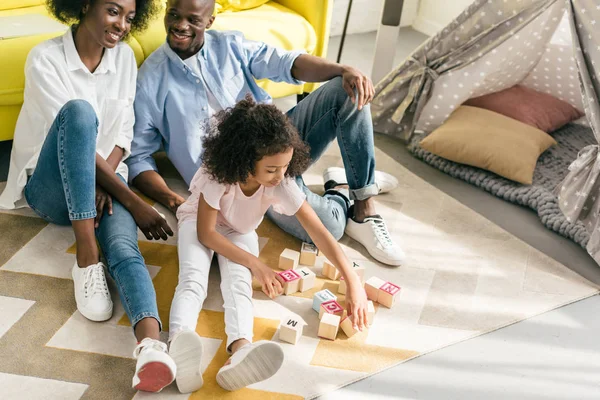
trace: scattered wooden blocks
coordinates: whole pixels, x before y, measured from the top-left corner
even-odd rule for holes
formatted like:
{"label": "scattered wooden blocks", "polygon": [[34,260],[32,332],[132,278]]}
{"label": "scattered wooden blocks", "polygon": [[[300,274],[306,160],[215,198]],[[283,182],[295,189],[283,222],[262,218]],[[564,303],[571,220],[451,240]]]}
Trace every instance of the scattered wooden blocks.
{"label": "scattered wooden blocks", "polygon": [[316,258],[318,253],[318,249],[314,245],[307,243],[302,243],[300,255],[300,264],[310,266],[315,266]]}
{"label": "scattered wooden blocks", "polygon": [[302,267],[295,271],[300,275],[301,279],[299,285],[299,291],[302,292],[308,291],[314,287],[316,280],[316,274],[306,267]]}
{"label": "scattered wooden blocks", "polygon": [[374,319],[375,311],[373,300],[368,302],[367,311],[367,318],[369,326],[372,325]]}
{"label": "scattered wooden blocks", "polygon": [[324,314],[320,322],[318,332],[319,337],[331,340],[335,340],[337,335],[340,322],[340,316],[332,314]]}
{"label": "scattered wooden blocks", "polygon": [[365,288],[367,295],[368,299],[377,302],[379,293],[379,288],[382,287],[385,283],[386,282],[381,279],[376,277],[372,277],[367,280],[365,284]]}
{"label": "scattered wooden blocks", "polygon": [[299,263],[300,253],[296,251],[286,248],[281,254],[279,258],[279,266],[278,264],[279,269],[285,270],[296,269]]}
{"label": "scattered wooden blocks", "polygon": [[323,315],[326,314],[332,314],[337,315],[341,317],[343,316],[344,310],[339,303],[335,300],[330,300],[322,303],[320,307],[319,315],[319,319],[322,319]]}
{"label": "scattered wooden blocks", "polygon": [[378,303],[388,308],[392,308],[395,302],[396,295],[400,292],[400,287],[390,282],[386,282],[383,286],[379,288]]}
{"label": "scattered wooden blocks", "polygon": [[353,323],[351,316],[347,316],[341,320],[340,326],[341,328],[347,336],[349,338],[350,338],[359,331],[355,329],[354,330]]}
{"label": "scattered wooden blocks", "polygon": [[278,273],[284,281],[284,294],[287,295],[295,293],[299,290],[299,285],[301,281],[300,276],[295,270],[292,269],[284,271]]}
{"label": "scattered wooden blocks", "polygon": [[280,326],[279,337],[282,341],[296,345],[302,335],[303,325],[298,319],[289,317],[282,321]]}
{"label": "scattered wooden blocks", "polygon": [[338,293],[343,294],[345,295],[346,293],[347,288],[345,279],[342,276],[340,279],[340,283],[338,287]]}
{"label": "scattered wooden blocks", "polygon": [[323,263],[322,275],[332,280],[337,280],[339,279],[341,275],[339,271],[328,260],[324,260]]}
{"label": "scattered wooden blocks", "polygon": [[400,287],[390,282],[386,282],[376,277],[372,277],[365,283],[365,288],[367,296],[370,300],[375,301],[388,308],[391,308],[394,304],[396,295],[400,292]]}
{"label": "scattered wooden blocks", "polygon": [[315,293],[313,297],[313,310],[318,313],[320,312],[320,308],[322,303],[326,301],[333,300],[337,300],[337,296],[336,296],[328,290],[326,289],[325,289]]}

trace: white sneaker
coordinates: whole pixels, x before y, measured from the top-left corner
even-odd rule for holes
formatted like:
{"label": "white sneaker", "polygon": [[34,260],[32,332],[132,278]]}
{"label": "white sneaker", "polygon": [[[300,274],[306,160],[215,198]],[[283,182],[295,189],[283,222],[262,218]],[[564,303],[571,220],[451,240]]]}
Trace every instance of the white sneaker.
{"label": "white sneaker", "polygon": [[385,264],[396,266],[400,265],[405,259],[405,254],[399,246],[392,241],[384,221],[379,215],[376,215],[365,218],[362,223],[358,223],[351,218],[348,219],[345,231],[346,234],[363,245],[372,257]]}
{"label": "white sneaker", "polygon": [[103,262],[93,264],[85,268],[80,268],[76,261],[72,271],[72,276],[74,283],[74,288],[77,308],[82,315],[88,319],[94,321],[105,321],[111,318],[113,310],[113,303],[111,299],[106,280]]}
{"label": "white sneaker", "polygon": [[219,371],[216,378],[219,385],[225,390],[232,391],[240,389],[255,383],[263,381],[271,377],[280,369],[284,359],[284,354],[280,345],[274,342],[262,340],[245,346],[238,350],[231,358],[231,363],[222,367]]}
{"label": "white sneaker", "polygon": [[154,339],[148,338],[144,338],[138,345],[134,351],[133,355],[137,360],[135,373],[133,377],[132,384],[133,389],[148,392],[159,392],[165,387],[172,383],[176,375],[176,366],[174,361],[167,353],[167,348],[166,344]]}
{"label": "white sneaker", "polygon": [[[375,171],[375,181],[379,188],[379,193],[386,193],[391,191],[395,189],[399,184],[397,179],[393,176],[385,172],[381,171]],[[344,168],[336,167],[328,167],[323,174],[323,178],[324,182],[333,181],[340,185],[347,185],[346,173]]]}
{"label": "white sneaker", "polygon": [[203,349],[200,336],[195,331],[182,331],[175,335],[170,344],[169,349],[169,353],[177,366],[176,383],[180,393],[191,393],[200,389],[203,385],[203,378],[201,368],[201,361]]}

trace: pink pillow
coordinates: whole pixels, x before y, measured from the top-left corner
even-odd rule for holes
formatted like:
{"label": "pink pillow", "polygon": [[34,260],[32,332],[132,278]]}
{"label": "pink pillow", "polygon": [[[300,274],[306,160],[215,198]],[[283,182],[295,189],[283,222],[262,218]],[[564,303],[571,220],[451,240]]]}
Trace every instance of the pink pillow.
{"label": "pink pillow", "polygon": [[545,93],[538,92],[534,90],[520,85],[516,85],[508,89],[471,99],[464,103],[465,105],[477,107],[493,111],[537,128],[548,133],[556,130],[568,123],[581,117],[583,114],[570,104]]}

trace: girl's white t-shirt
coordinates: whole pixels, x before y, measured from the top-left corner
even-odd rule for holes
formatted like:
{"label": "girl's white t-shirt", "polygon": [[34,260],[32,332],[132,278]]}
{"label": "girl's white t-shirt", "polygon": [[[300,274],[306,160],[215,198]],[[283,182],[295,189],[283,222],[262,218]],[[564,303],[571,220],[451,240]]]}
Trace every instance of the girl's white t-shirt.
{"label": "girl's white t-shirt", "polygon": [[218,210],[217,225],[226,226],[242,234],[248,233],[255,230],[261,223],[267,210],[272,206],[276,212],[286,215],[294,215],[302,205],[306,197],[292,178],[285,178],[278,186],[272,187],[261,186],[254,194],[248,197],[243,192],[238,184],[232,185],[221,184],[211,179],[210,175],[201,167],[193,177],[189,189],[192,195],[177,209],[177,217],[180,224],[186,221],[197,219],[198,202],[201,193],[209,206]]}

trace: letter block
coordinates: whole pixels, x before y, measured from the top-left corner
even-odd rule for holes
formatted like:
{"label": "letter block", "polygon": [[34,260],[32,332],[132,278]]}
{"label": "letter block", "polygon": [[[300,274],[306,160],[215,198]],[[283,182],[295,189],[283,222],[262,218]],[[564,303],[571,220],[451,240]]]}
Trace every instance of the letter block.
{"label": "letter block", "polygon": [[315,293],[313,297],[313,310],[318,313],[320,312],[320,307],[323,302],[331,300],[337,300],[337,296],[336,296],[328,290],[326,289],[325,289]]}
{"label": "letter block", "polygon": [[341,317],[343,316],[344,310],[339,303],[335,300],[330,300],[322,303],[320,307],[319,315],[319,319],[322,319],[323,315],[327,313],[337,315]]}
{"label": "letter block", "polygon": [[302,335],[303,328],[303,324],[296,318],[291,317],[283,320],[280,326],[279,337],[282,341],[296,345]]}
{"label": "letter block", "polygon": [[296,269],[299,263],[300,253],[296,251],[286,248],[281,254],[279,258],[279,266],[278,264],[279,269],[285,270]]}
{"label": "letter block", "polygon": [[302,243],[300,255],[300,264],[310,266],[315,266],[316,258],[318,253],[318,249],[314,245],[307,243]]}
{"label": "letter block", "polygon": [[379,294],[379,290],[385,283],[386,282],[381,279],[376,277],[372,277],[367,280],[365,284],[365,288],[367,295],[368,299],[377,302]]}
{"label": "letter block", "polygon": [[378,303],[388,308],[392,308],[395,302],[395,299],[401,288],[398,286],[390,282],[385,282],[379,289],[378,299]]}
{"label": "letter block", "polygon": [[366,270],[365,267],[361,266],[355,262],[353,262],[353,271],[358,275],[360,279],[363,284],[365,283],[365,274]]}
{"label": "letter block", "polygon": [[340,283],[338,289],[338,293],[343,294],[345,295],[347,290],[346,282],[345,281],[343,277],[340,278]]}
{"label": "letter block", "polygon": [[284,294],[287,295],[295,293],[299,290],[299,286],[301,278],[299,274],[294,270],[287,270],[278,273],[284,281]]}
{"label": "letter block", "polygon": [[341,275],[338,269],[333,266],[328,260],[324,260],[323,262],[323,266],[322,275],[326,277],[331,280],[337,280],[339,279]]}
{"label": "letter block", "polygon": [[308,291],[314,287],[316,280],[316,274],[306,267],[302,267],[296,271],[300,276],[301,279],[299,285],[299,291],[302,292]]}
{"label": "letter block", "polygon": [[369,326],[373,324],[374,317],[375,313],[375,310],[373,301],[368,301],[367,313],[367,317]]}
{"label": "letter block", "polygon": [[355,329],[354,330],[352,318],[351,316],[346,316],[348,317],[343,318],[340,324],[340,328],[344,331],[348,338],[350,338],[359,331]]}
{"label": "letter block", "polygon": [[337,335],[340,322],[340,316],[332,314],[325,314],[321,320],[319,325],[318,334],[319,337],[331,340],[335,340]]}

